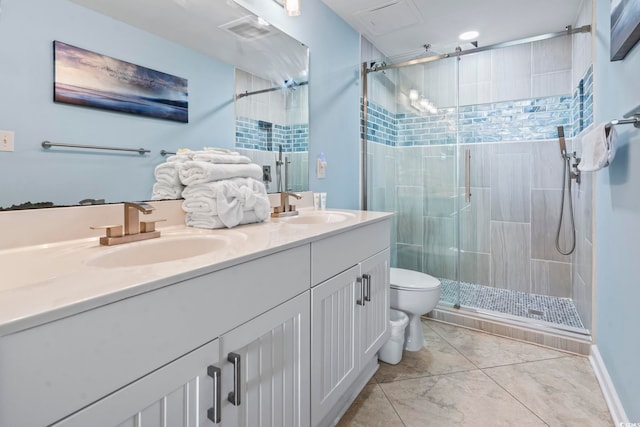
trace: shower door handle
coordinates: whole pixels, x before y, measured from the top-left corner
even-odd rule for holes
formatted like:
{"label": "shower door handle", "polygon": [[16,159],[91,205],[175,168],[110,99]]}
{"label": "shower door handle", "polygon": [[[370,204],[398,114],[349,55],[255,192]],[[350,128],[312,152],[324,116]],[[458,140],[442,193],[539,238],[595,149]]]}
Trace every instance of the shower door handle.
{"label": "shower door handle", "polygon": [[470,161],[471,157],[469,149],[465,149],[465,201],[466,203],[470,203],[471,196],[470,185]]}

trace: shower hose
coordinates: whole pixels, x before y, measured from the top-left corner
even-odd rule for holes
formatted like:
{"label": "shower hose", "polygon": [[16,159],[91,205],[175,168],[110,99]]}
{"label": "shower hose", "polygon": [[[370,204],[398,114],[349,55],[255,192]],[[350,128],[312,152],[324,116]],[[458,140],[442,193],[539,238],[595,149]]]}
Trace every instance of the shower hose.
{"label": "shower hose", "polygon": [[[569,255],[574,252],[576,244],[576,236],[573,205],[572,200],[572,181],[570,167],[571,156],[564,156],[562,199],[561,202],[561,210],[556,237],[556,248],[562,255]],[[572,237],[572,243],[571,247],[567,252],[563,251],[560,245],[560,235],[564,216],[565,189],[568,189],[569,218],[571,223]],[[564,183],[568,180],[567,186]]]}

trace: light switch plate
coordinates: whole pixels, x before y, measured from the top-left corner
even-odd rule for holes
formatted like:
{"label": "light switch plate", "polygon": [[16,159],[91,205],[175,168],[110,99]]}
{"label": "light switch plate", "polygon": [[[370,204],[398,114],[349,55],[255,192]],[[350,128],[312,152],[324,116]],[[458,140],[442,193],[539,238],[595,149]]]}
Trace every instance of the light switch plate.
{"label": "light switch plate", "polygon": [[14,132],[12,131],[8,131],[0,130],[0,151],[14,152]]}

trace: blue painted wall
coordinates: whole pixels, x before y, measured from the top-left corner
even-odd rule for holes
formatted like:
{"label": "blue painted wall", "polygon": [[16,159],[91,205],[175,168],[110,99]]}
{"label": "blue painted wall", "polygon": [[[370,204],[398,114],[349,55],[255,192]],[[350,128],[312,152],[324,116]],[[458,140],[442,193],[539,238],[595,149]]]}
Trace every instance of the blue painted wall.
{"label": "blue painted wall", "polygon": [[[0,19],[0,130],[15,130],[15,153],[0,152],[0,207],[28,201],[54,201],[60,204],[74,204],[85,197],[104,198],[111,201],[150,199],[154,168],[165,159],[159,154],[160,149],[173,150],[185,146],[190,147],[215,146],[232,147],[234,139],[234,119],[233,96],[234,70],[232,66],[101,15],[66,0],[3,0]],[[188,79],[189,89],[189,123],[185,124],[54,103],[52,99],[53,71],[53,52],[52,43],[56,39],[73,45]],[[125,154],[58,149],[44,150],[40,144],[44,140],[67,143],[147,148],[154,151],[149,155]]]}
{"label": "blue painted wall", "polygon": [[[360,46],[359,34],[319,0],[306,0],[302,2],[302,14],[297,17],[286,17],[282,8],[272,1],[258,0],[237,0],[243,6],[266,19],[310,48],[309,119],[309,157],[310,173],[309,186],[312,191],[327,191],[327,207],[340,208],[359,208],[360,177],[359,164],[360,159],[359,114],[361,89],[359,76]],[[316,179],[315,166],[317,157],[322,151],[325,155],[328,165],[325,179]]]}
{"label": "blue painted wall", "polygon": [[[630,125],[617,126],[619,134],[619,145],[616,157],[609,168],[596,173],[595,205],[596,227],[595,249],[596,257],[596,342],[630,422],[640,422],[640,341],[639,337],[640,321],[638,305],[640,298],[640,264],[638,260],[640,245],[640,130]],[[618,118],[640,103],[640,80],[638,74],[640,67],[640,46],[636,45],[623,62],[609,62],[610,23],[610,2],[606,0],[596,0],[595,5],[597,32],[594,70],[595,92],[595,124]]]}

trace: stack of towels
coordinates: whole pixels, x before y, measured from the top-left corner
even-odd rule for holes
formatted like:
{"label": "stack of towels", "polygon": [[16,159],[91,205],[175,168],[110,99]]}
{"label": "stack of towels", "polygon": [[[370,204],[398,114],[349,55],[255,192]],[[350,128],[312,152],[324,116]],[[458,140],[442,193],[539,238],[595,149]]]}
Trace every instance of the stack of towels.
{"label": "stack of towels", "polygon": [[231,227],[241,224],[261,222],[269,217],[270,205],[264,184],[260,181],[262,177],[262,167],[251,162],[249,158],[238,153],[222,149],[208,149],[203,151],[191,152],[189,156],[185,156],[185,161],[179,163],[178,173],[180,181],[185,187],[181,194],[184,198],[183,209],[186,213],[186,224],[190,226],[209,229]]}
{"label": "stack of towels", "polygon": [[179,173],[179,169],[181,164],[192,158],[194,152],[189,150],[181,149],[174,155],[167,158],[166,162],[157,166],[154,173],[156,180],[153,187],[151,200],[173,200],[181,198],[184,187],[180,180]]}

